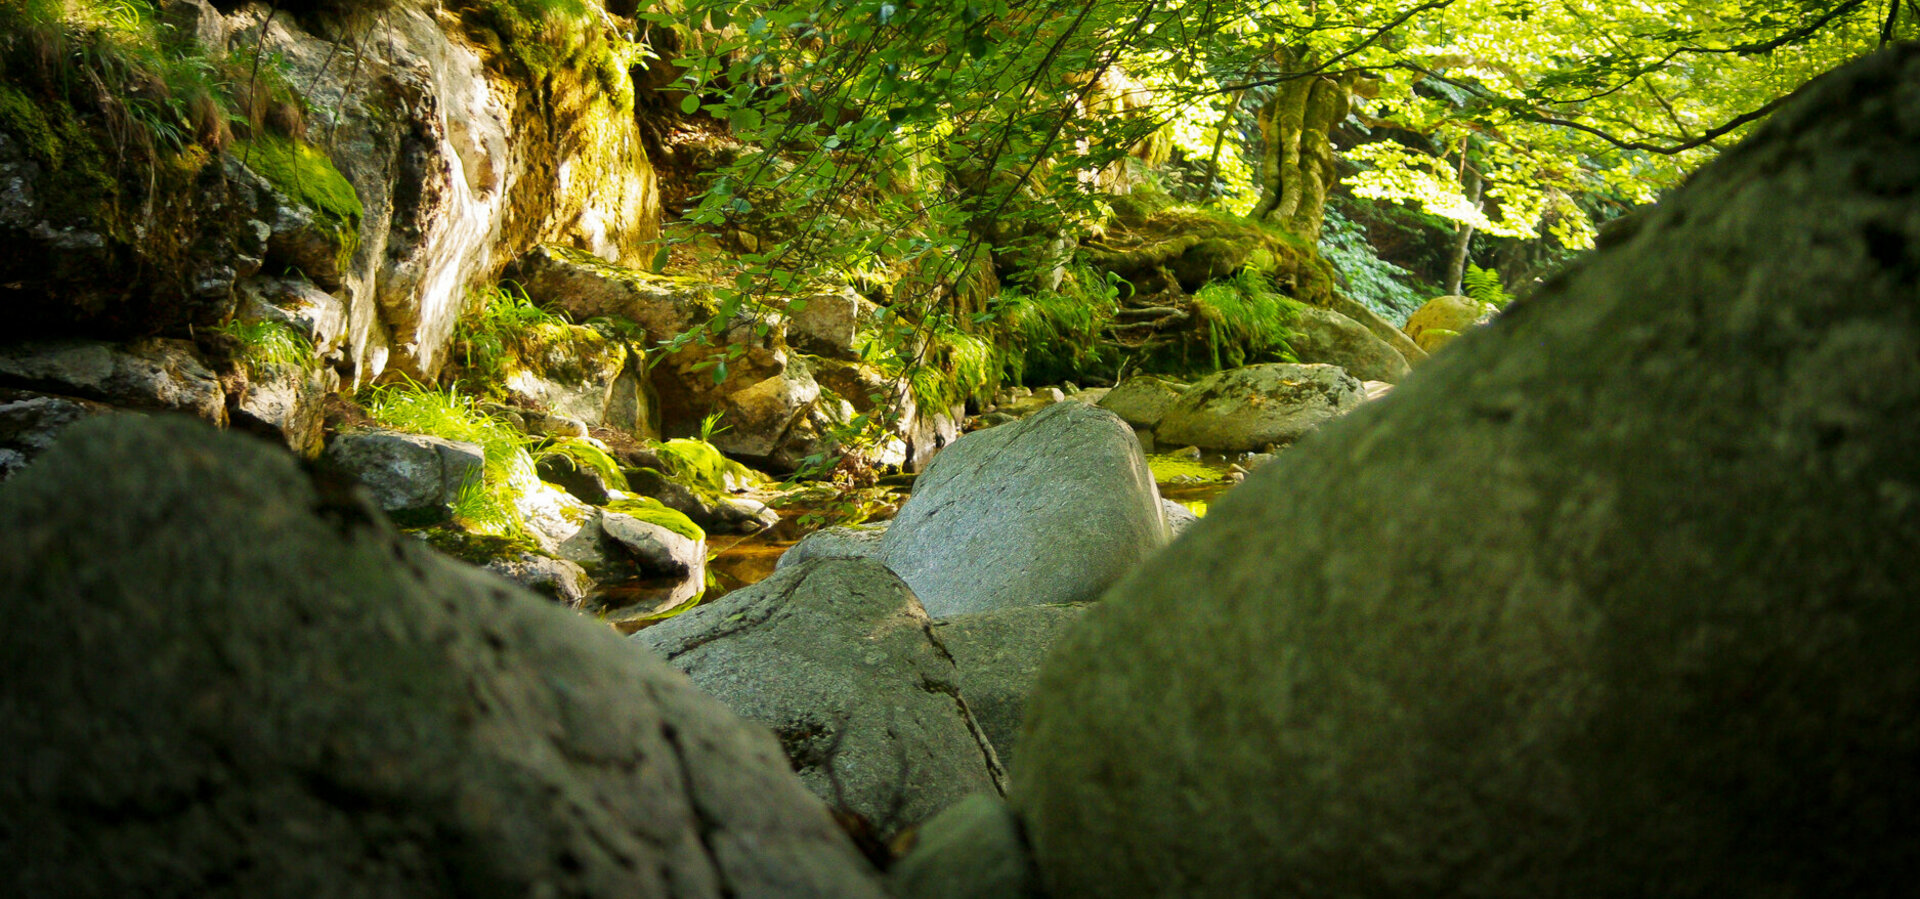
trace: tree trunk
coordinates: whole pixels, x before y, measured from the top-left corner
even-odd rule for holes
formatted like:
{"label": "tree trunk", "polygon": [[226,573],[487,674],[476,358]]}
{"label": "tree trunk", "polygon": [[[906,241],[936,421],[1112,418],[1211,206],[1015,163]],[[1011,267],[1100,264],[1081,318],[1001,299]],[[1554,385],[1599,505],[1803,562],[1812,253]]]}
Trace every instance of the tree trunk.
{"label": "tree trunk", "polygon": [[[1446,293],[1452,295],[1462,294],[1464,275],[1470,255],[1470,243],[1476,228],[1470,223],[1462,222],[1457,227],[1448,263]],[[1478,172],[1468,165],[1465,170],[1469,200],[1479,209],[1483,193],[1484,183]]]}
{"label": "tree trunk", "polygon": [[[1332,76],[1320,75],[1297,77],[1282,83],[1276,96],[1261,112],[1260,121],[1265,146],[1260,173],[1262,194],[1253,214],[1257,219],[1280,224],[1308,241],[1317,241],[1322,227],[1326,197],[1338,178],[1329,137],[1330,130],[1344,120],[1350,108],[1354,74]],[[1300,72],[1312,67],[1302,54],[1288,50],[1281,61],[1289,68]]]}

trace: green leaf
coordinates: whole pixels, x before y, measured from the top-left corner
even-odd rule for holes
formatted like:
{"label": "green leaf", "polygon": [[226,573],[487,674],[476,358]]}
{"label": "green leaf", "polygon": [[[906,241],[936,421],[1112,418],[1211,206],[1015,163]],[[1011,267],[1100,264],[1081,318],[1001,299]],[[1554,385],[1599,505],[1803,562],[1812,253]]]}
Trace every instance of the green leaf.
{"label": "green leaf", "polygon": [[718,385],[723,383],[727,376],[727,365],[725,360],[721,359],[714,365],[712,377],[714,384]]}
{"label": "green leaf", "polygon": [[700,99],[698,95],[693,93],[688,93],[682,100],[680,104],[680,108],[683,113],[690,115],[698,112],[700,105]]}

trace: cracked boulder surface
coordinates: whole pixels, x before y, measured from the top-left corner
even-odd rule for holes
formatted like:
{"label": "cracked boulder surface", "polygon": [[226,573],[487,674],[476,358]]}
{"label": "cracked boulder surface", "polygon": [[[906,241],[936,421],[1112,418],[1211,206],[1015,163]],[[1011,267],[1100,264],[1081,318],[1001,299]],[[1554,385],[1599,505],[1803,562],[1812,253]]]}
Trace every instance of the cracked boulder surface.
{"label": "cracked boulder surface", "polygon": [[649,646],[740,715],[773,728],[806,787],[836,807],[861,816],[883,842],[972,793],[1002,794],[1003,773],[993,749],[960,694],[955,665],[910,588],[883,565],[868,559],[822,557],[782,569],[763,581],[636,633],[633,638]]}
{"label": "cracked boulder surface", "polygon": [[1131,428],[1112,411],[1080,403],[1058,403],[1018,422],[968,434],[943,450],[916,480],[913,493],[882,539],[878,558],[910,585],[930,614],[939,617],[1013,607],[1090,601],[1130,568],[1167,543],[1169,537],[1154,480]]}
{"label": "cracked boulder surface", "polygon": [[1920,864],[1920,567],[1920,163],[1920,47],[1906,45],[1825,77],[1646,216],[1636,233],[1584,260],[1491,323],[1459,338],[1383,402],[1368,404],[1256,471],[1163,555],[1122,581],[1052,648],[1030,702],[1012,793],[1051,895],[1567,897],[1908,896]]}
{"label": "cracked boulder surface", "polygon": [[773,738],[694,690],[677,672],[595,623],[393,533],[358,490],[304,475],[285,452],[181,418],[83,420],[0,492],[0,602],[10,623],[0,634],[0,739],[12,761],[0,768],[0,867],[11,895],[710,897],[735,896],[878,897],[871,873],[826,811],[793,777]]}

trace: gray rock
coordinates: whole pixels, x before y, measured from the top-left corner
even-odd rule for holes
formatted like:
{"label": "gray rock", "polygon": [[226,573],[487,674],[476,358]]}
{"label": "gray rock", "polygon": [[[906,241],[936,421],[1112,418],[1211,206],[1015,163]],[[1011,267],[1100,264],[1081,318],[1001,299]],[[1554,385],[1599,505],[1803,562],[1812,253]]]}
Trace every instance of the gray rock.
{"label": "gray rock", "polygon": [[1134,428],[1151,429],[1156,427],[1167,411],[1184,391],[1184,387],[1163,379],[1151,376],[1134,376],[1117,385],[1098,401],[1098,405],[1114,412]]}
{"label": "gray rock", "polygon": [[[779,513],[757,500],[690,488],[661,474],[659,468],[636,468],[622,470],[633,490],[685,515],[709,534],[755,534],[778,523]],[[656,459],[655,465],[664,465]]]}
{"label": "gray rock", "polygon": [[326,466],[353,477],[369,488],[376,504],[405,525],[426,524],[443,519],[464,485],[482,478],[485,461],[481,446],[431,436],[380,430],[371,430],[338,435],[326,447],[321,458]]}
{"label": "gray rock", "polygon": [[0,481],[10,477],[52,446],[62,432],[71,425],[87,418],[114,412],[111,407],[88,401],[27,391],[0,389]]}
{"label": "gray rock", "polygon": [[185,341],[154,338],[122,344],[82,340],[33,341],[0,346],[0,385],[72,396],[135,409],[184,412],[215,424],[227,423],[226,396],[217,377],[199,359],[193,345]]}
{"label": "gray rock", "polygon": [[569,607],[579,607],[592,587],[592,581],[579,563],[523,551],[512,557],[489,560],[482,568]]}
{"label": "gray rock", "polygon": [[714,435],[709,441],[726,454],[762,459],[772,454],[787,438],[789,431],[811,408],[820,395],[820,388],[803,365],[789,365],[781,372],[731,394],[725,398],[723,420],[729,428]]}
{"label": "gray rock", "polygon": [[1155,430],[1156,438],[1164,443],[1187,444],[1228,452],[1260,450],[1269,444],[1289,444],[1305,436],[1325,422],[1358,406],[1365,398],[1359,381],[1336,366],[1270,363],[1219,372],[1198,381],[1171,406]]}
{"label": "gray rock", "polygon": [[806,298],[803,310],[790,313],[787,331],[789,342],[799,351],[841,359],[856,359],[854,348],[855,336],[860,326],[876,314],[879,308],[849,288],[820,294]]}
{"label": "gray rock", "polygon": [[782,569],[816,558],[838,557],[853,558],[872,558],[878,554],[881,540],[892,522],[885,521],[876,523],[827,527],[809,533],[784,552],[776,562],[776,569]]}
{"label": "gray rock", "polygon": [[1120,584],[1054,647],[1031,702],[1013,795],[1052,895],[1307,896],[1907,896],[1920,820],[1909,813],[1920,788],[1920,429],[1920,271],[1914,193],[1920,189],[1920,46],[1905,44],[1822,79],[1652,211],[1636,233],[1583,260],[1487,326],[1460,337],[1383,403],[1368,405],[1254,474],[1167,553]]}
{"label": "gray rock", "polygon": [[569,314],[576,322],[607,315],[640,324],[651,341],[665,340],[710,319],[718,306],[710,286],[679,278],[652,274],[608,263],[592,254],[559,246],[544,245],[535,248],[514,263],[508,272],[535,302]]}
{"label": "gray rock", "polygon": [[694,540],[659,525],[611,510],[602,512],[601,527],[606,535],[627,550],[638,562],[643,572],[659,576],[687,577],[697,586],[704,572],[706,549],[704,540]]}
{"label": "gray rock", "polygon": [[393,533],[350,494],[318,493],[286,453],[188,421],[118,417],[78,424],[32,468],[0,488],[0,602],[10,624],[0,636],[0,737],[14,761],[0,776],[0,801],[13,825],[0,845],[0,864],[19,895],[161,895],[184,889],[212,897],[423,896],[879,896],[870,874],[816,800],[802,790],[764,730],[740,721],[656,659],[588,620]]}
{"label": "gray rock", "polygon": [[1362,325],[1340,313],[1307,305],[1299,309],[1289,327],[1288,346],[1301,363],[1324,363],[1338,366],[1359,380],[1398,383],[1410,373],[1410,366],[1405,357]]}
{"label": "gray rock", "polygon": [[999,797],[974,794],[943,811],[920,827],[913,848],[888,871],[886,884],[889,893],[898,899],[1040,899],[1045,895],[1038,872],[1015,815]]}
{"label": "gray rock", "polygon": [[1187,506],[1172,500],[1162,499],[1161,503],[1168,525],[1170,532],[1175,538],[1199,521],[1199,517],[1192,512]]}
{"label": "gray rock", "polygon": [[1400,353],[1410,365],[1417,365],[1427,359],[1429,354],[1412,340],[1407,333],[1365,305],[1336,291],[1327,298],[1326,304],[1328,309],[1360,324]]}
{"label": "gray rock", "polygon": [[1017,606],[1090,601],[1123,572],[1168,541],[1152,475],[1128,426],[1109,411],[1077,403],[1060,403],[1017,423],[968,434],[946,449],[917,480],[913,494],[883,538],[879,559],[908,582],[932,614],[943,616]]}
{"label": "gray rock", "polygon": [[1037,679],[1042,659],[1061,633],[1084,614],[1086,604],[1020,607],[953,616],[940,621],[936,633],[949,651],[960,674],[961,691],[1003,763],[1011,771],[1014,766],[1027,699]]}
{"label": "gray rock", "polygon": [[256,277],[239,284],[242,301],[237,312],[242,321],[275,321],[293,328],[309,341],[317,356],[328,356],[344,346],[349,335],[349,324],[346,306],[340,299],[303,280]]}
{"label": "gray rock", "polygon": [[973,792],[1001,793],[1001,767],[959,693],[953,661],[931,632],[930,622],[909,588],[881,564],[865,559],[818,559],[782,570],[763,581],[641,631],[634,637],[686,672],[696,684],[744,717],[771,726],[803,782],[817,795],[868,820],[885,840]]}
{"label": "gray rock", "polygon": [[302,457],[313,458],[322,453],[324,437],[324,404],[330,388],[339,388],[339,378],[329,369],[287,365],[277,365],[261,368],[249,368],[231,411],[231,424],[235,427],[276,438]]}

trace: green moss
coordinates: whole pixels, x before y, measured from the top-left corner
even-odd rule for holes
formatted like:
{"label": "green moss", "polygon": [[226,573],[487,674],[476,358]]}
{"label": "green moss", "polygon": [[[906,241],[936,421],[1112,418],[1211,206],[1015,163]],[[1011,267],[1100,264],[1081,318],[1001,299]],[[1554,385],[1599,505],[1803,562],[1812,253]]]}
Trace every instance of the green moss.
{"label": "green moss", "polygon": [[272,135],[262,135],[250,140],[236,141],[232,153],[249,167],[287,194],[313,210],[327,214],[344,226],[347,234],[356,233],[364,208],[354,188],[324,153],[306,142]]}
{"label": "green moss", "polygon": [[525,538],[476,533],[454,525],[444,525],[410,532],[444,554],[475,565],[483,565],[498,559],[516,559],[522,554],[545,555],[539,547]]}
{"label": "green moss", "polygon": [[47,173],[40,198],[44,206],[76,211],[98,221],[119,195],[118,179],[112,174],[110,158],[96,136],[71,106],[57,98],[37,100],[10,85],[0,82],[0,130],[6,130]]}
{"label": "green moss", "polygon": [[554,438],[536,453],[536,462],[555,456],[562,456],[570,460],[578,470],[590,470],[599,475],[603,483],[610,488],[625,491],[631,489],[617,461],[604,450],[585,439],[573,437]]}
{"label": "green moss", "polygon": [[659,526],[691,540],[703,541],[706,536],[704,531],[687,516],[662,504],[657,500],[645,496],[617,499],[604,508],[609,511],[627,515],[642,521]]}
{"label": "green moss", "polygon": [[755,473],[740,463],[728,458],[706,441],[694,438],[676,438],[654,445],[655,449],[672,468],[671,479],[696,488],[719,492],[727,490],[727,479],[730,474],[736,481],[747,482],[755,478]]}
{"label": "green moss", "polygon": [[1170,455],[1149,455],[1148,460],[1149,466],[1157,484],[1170,484],[1193,483],[1201,481],[1223,481],[1227,479],[1227,471],[1198,461]]}

